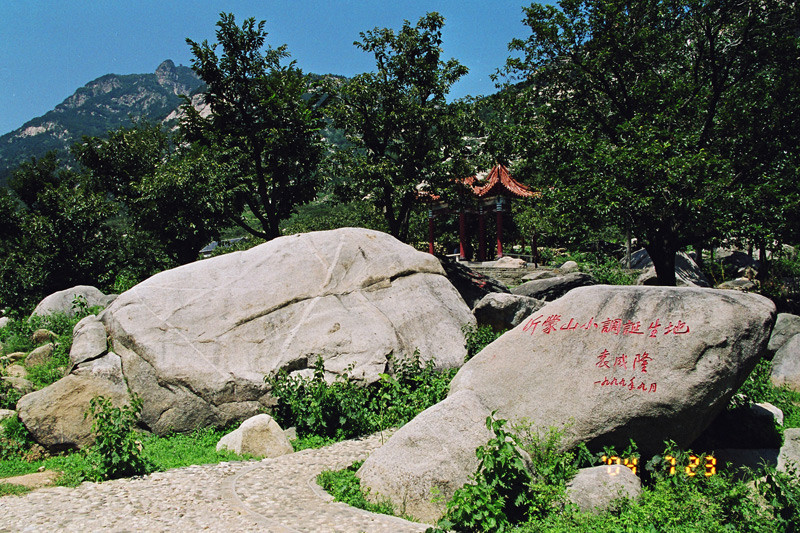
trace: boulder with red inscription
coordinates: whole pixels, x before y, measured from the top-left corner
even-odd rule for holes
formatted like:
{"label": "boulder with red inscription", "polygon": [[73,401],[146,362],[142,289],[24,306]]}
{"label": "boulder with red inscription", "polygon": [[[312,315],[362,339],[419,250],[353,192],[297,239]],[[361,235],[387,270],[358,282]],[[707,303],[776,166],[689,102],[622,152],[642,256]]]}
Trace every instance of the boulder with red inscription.
{"label": "boulder with red inscription", "polygon": [[[482,412],[494,412],[496,417],[518,422],[528,419],[535,432],[554,427],[564,430],[563,447],[568,448],[583,442],[596,450],[608,444],[623,450],[632,438],[644,455],[661,452],[667,439],[683,447],[691,443],[726,405],[765,352],[775,317],[775,306],[769,299],[753,294],[697,288],[594,286],[575,289],[539,310],[490,345],[464,365],[451,383],[450,397],[468,391]],[[412,464],[422,461],[413,441],[406,450],[390,441],[385,448],[392,449],[393,477],[415,483],[414,493],[431,498],[441,488],[425,481],[424,475],[414,478]],[[424,430],[436,431],[438,421],[427,412],[417,418],[424,420],[424,426],[413,419],[402,431],[417,434],[416,443],[425,441]],[[361,469],[372,469],[372,463],[387,460],[380,448],[369,457]],[[430,461],[453,462],[445,446],[441,446]],[[400,504],[405,493],[402,487],[391,493],[380,494]],[[444,403],[436,405],[436,415],[445,421],[451,418]],[[385,489],[386,485],[373,480],[364,486]],[[445,502],[452,495],[449,490],[441,496]],[[475,424],[474,432],[483,430]]]}

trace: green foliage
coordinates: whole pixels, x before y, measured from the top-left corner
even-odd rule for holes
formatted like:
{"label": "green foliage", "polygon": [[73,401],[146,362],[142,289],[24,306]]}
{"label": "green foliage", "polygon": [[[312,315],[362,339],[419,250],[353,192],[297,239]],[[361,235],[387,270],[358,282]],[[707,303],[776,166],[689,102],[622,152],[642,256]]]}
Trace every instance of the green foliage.
{"label": "green foliage", "polygon": [[526,517],[529,503],[528,492],[532,479],[518,449],[519,443],[515,436],[504,429],[506,421],[489,416],[486,422],[487,427],[494,432],[494,437],[475,451],[479,461],[478,469],[471,481],[456,491],[447,505],[447,513],[438,523],[438,531],[447,531],[453,529],[466,532],[500,532],[507,531]]}
{"label": "green foliage", "polygon": [[632,273],[625,270],[621,267],[619,261],[614,259],[609,258],[604,262],[600,263],[596,263],[589,268],[590,273],[600,284],[617,285],[635,285],[638,277]]}
{"label": "green foliage", "polygon": [[93,469],[90,475],[97,480],[110,479],[145,474],[152,470],[152,466],[143,455],[143,448],[135,429],[142,402],[137,396],[132,399],[130,405],[114,406],[110,399],[97,395],[91,400],[86,416],[92,416],[92,430],[95,436],[95,441],[88,456]]}
{"label": "green foliage", "polygon": [[761,495],[767,500],[776,521],[777,531],[794,532],[800,531],[800,470],[796,464],[788,465],[786,472],[779,472],[772,468],[768,469],[764,478],[756,481],[756,485]]}
{"label": "green foliage", "polygon": [[343,502],[351,506],[371,512],[394,515],[395,511],[393,506],[387,499],[376,504],[369,501],[361,488],[359,479],[356,475],[356,471],[361,467],[364,461],[357,461],[348,467],[338,471],[325,470],[317,476],[317,483],[326,491],[334,497],[335,501]]}
{"label": "green foliage", "polygon": [[376,212],[383,213],[389,233],[408,243],[412,213],[419,205],[417,186],[423,181],[438,195],[455,180],[473,173],[466,163],[468,152],[463,139],[466,123],[470,121],[469,107],[461,104],[447,104],[446,97],[452,85],[467,73],[467,69],[454,59],[441,60],[443,17],[437,13],[427,13],[413,27],[408,20],[397,33],[389,28],[377,28],[360,34],[361,39],[353,44],[375,57],[375,71],[355,76],[336,91],[337,98],[330,110],[334,125],[345,132],[347,144],[335,154],[335,167],[348,178],[341,182],[341,194],[352,199],[368,198],[374,205]]}
{"label": "green foliage", "polygon": [[735,408],[745,406],[751,403],[767,402],[781,409],[784,414],[784,428],[800,427],[800,392],[791,390],[786,385],[779,387],[774,387],[770,381],[772,362],[763,358],[758,363],[755,368],[731,401],[729,408]]}
{"label": "green foliage", "polygon": [[[283,66],[282,61],[289,56],[286,46],[264,48],[266,37],[263,20],[257,24],[253,18],[245,20],[241,27],[237,26],[233,15],[221,13],[216,32],[218,44],[200,43],[187,39],[193,54],[193,69],[207,85],[204,101],[211,107],[211,115],[204,119],[188,101],[182,108],[188,117],[181,125],[186,138],[197,147],[212,148],[207,154],[215,168],[209,173],[227,216],[240,227],[254,236],[269,240],[280,235],[279,222],[290,216],[295,207],[313,200],[319,185],[318,166],[323,154],[320,132],[323,125],[319,105],[320,96],[309,88],[309,81],[293,62]],[[247,210],[255,216],[256,224],[250,224],[242,215]],[[216,47],[221,47],[223,55],[217,56]]]}
{"label": "green foliage", "polygon": [[[620,0],[563,0],[557,6],[534,4],[523,9],[530,36],[511,40],[512,57],[506,62],[507,96],[504,106],[509,120],[491,133],[500,138],[488,144],[513,152],[520,160],[515,173],[542,191],[543,201],[559,216],[551,216],[574,230],[616,228],[620,234],[629,229],[648,251],[661,283],[674,286],[674,254],[687,245],[736,233],[768,242],[784,233],[797,206],[797,159],[791,147],[797,144],[798,105],[797,70],[786,59],[797,54],[798,40],[792,36],[798,14],[797,4],[769,0],[757,10],[747,3],[645,0],[634,4]],[[771,83],[786,87],[779,96]],[[499,156],[514,158],[507,151]]]}
{"label": "green foliage", "polygon": [[8,495],[17,495],[17,496],[25,494],[31,491],[33,489],[19,485],[4,483],[0,482],[0,497]]}
{"label": "green foliage", "polygon": [[228,431],[209,427],[197,429],[188,434],[175,434],[164,436],[151,435],[138,437],[142,444],[142,461],[149,465],[151,471],[161,471],[190,465],[214,463],[222,461],[241,460],[241,456],[227,450],[217,451],[216,446],[219,441]]}
{"label": "green foliage", "polygon": [[385,230],[385,224],[381,216],[375,212],[374,207],[365,201],[355,200],[345,203],[336,203],[329,199],[310,203],[296,208],[295,212],[286,220],[281,223],[281,231],[283,235],[335,229],[345,227],[360,227],[381,230]]}
{"label": "green foliage", "polygon": [[10,409],[12,410],[16,408],[16,404],[22,396],[22,394],[11,386],[11,384],[4,380],[0,380],[0,409]]}
{"label": "green foliage", "polygon": [[490,326],[486,325],[478,326],[467,324],[462,327],[466,342],[467,354],[465,357],[465,362],[476,355],[492,342],[501,336],[507,330],[496,331]]}
{"label": "green foliage", "polygon": [[0,460],[5,460],[22,455],[31,445],[33,442],[31,435],[19,419],[17,414],[0,422]]}
{"label": "green foliage", "polygon": [[392,361],[393,375],[382,373],[380,382],[368,388],[351,376],[348,371],[338,376],[331,383],[326,380],[324,362],[320,356],[315,362],[313,376],[309,378],[290,376],[284,371],[265,379],[278,402],[273,411],[273,416],[282,427],[295,427],[299,438],[304,439],[314,436],[319,438],[340,440],[359,436],[405,423],[426,408],[444,399],[454,372],[437,372],[433,362],[423,363],[417,353],[411,359]]}

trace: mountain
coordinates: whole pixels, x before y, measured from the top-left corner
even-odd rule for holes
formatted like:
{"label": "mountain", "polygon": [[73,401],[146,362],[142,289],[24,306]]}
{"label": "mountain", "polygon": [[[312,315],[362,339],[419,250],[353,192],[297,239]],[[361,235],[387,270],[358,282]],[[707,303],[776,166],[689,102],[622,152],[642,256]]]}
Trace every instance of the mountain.
{"label": "mountain", "polygon": [[5,185],[12,171],[22,162],[32,157],[39,157],[51,150],[57,150],[66,155],[69,148],[84,136],[100,136],[113,129],[130,125],[132,120],[143,118],[152,121],[161,121],[182,103],[181,94],[190,95],[204,84],[189,67],[175,65],[173,61],[167,60],[160,64],[154,73],[123,75],[108,74],[88,83],[51,111],[42,116],[29,121],[20,128],[0,137],[0,185]]}

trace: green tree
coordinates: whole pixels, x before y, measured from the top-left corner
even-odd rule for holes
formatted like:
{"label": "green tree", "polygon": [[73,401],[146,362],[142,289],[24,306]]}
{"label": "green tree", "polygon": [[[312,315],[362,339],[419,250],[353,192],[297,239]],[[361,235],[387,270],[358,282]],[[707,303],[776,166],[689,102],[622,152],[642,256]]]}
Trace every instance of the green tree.
{"label": "green tree", "polygon": [[18,311],[29,308],[45,295],[79,284],[104,285],[108,283],[118,265],[115,249],[122,236],[106,222],[115,210],[106,197],[87,188],[75,171],[63,169],[55,154],[49,154],[40,159],[34,159],[22,165],[14,172],[10,181],[14,198],[11,194],[3,195],[0,205],[4,220],[0,245],[0,303]]}
{"label": "green tree", "polygon": [[418,203],[417,186],[425,182],[432,191],[441,192],[455,179],[469,175],[471,169],[465,163],[467,151],[462,135],[468,109],[462,105],[448,105],[445,99],[452,85],[467,73],[467,68],[454,59],[443,61],[441,57],[443,17],[437,13],[427,13],[414,27],[406,20],[400,31],[376,28],[361,34],[361,40],[354,43],[358,48],[375,56],[376,71],[357,75],[339,90],[338,99],[331,112],[335,125],[345,131],[348,144],[338,155],[351,197],[369,199],[384,216],[390,233],[401,240],[407,241],[412,212]]}
{"label": "green tree", "polygon": [[175,148],[169,134],[159,125],[141,121],[131,126],[111,131],[105,138],[86,138],[72,149],[74,154],[86,171],[84,180],[94,190],[107,194],[116,201],[119,210],[116,222],[124,228],[129,240],[135,241],[137,261],[144,265],[136,270],[153,270],[164,265],[160,258],[163,253],[174,263],[183,264],[196,260],[200,249],[219,236],[219,227],[224,221],[221,198],[216,186],[215,164],[202,149],[187,147]]}
{"label": "green tree", "polygon": [[756,3],[707,0],[646,0],[634,3],[621,0],[562,0],[559,7],[532,5],[524,10],[531,37],[511,41],[510,48],[518,55],[509,59],[505,71],[509,84],[518,83],[510,93],[518,156],[524,157],[523,174],[549,181],[552,188],[541,187],[547,198],[560,211],[574,214],[574,221],[595,228],[614,226],[632,231],[652,257],[660,284],[675,285],[674,254],[686,245],[722,236],[728,222],[740,211],[742,199],[762,184],[752,173],[747,190],[735,176],[741,160],[735,150],[723,149],[732,135],[729,109],[736,109],[740,118],[751,121],[760,120],[750,90],[764,72],[777,67],[769,50],[778,35],[794,36],[796,46],[796,3],[771,0]]}
{"label": "green tree", "polygon": [[[318,166],[323,154],[320,130],[322,125],[318,100],[309,89],[309,82],[294,62],[284,65],[281,61],[289,56],[285,46],[263,50],[267,34],[264,30],[264,20],[257,24],[253,18],[247,19],[241,27],[237,27],[233,15],[222,13],[217,24],[217,44],[199,43],[186,39],[193,52],[193,69],[208,84],[204,98],[212,112],[206,119],[190,104],[183,106],[188,118],[182,123],[188,140],[213,149],[218,166],[226,212],[233,222],[253,235],[269,240],[280,235],[279,222],[290,215],[294,207],[314,200],[319,184]],[[222,55],[218,56],[216,50],[219,44],[222,48]],[[254,223],[245,217],[245,213],[252,214]]]}

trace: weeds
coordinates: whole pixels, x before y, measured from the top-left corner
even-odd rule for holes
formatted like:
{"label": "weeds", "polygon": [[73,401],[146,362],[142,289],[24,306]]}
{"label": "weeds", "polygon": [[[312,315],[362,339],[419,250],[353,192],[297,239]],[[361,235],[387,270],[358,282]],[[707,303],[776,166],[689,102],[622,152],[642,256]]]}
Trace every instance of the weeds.
{"label": "weeds", "polygon": [[375,504],[370,502],[360,486],[360,481],[356,475],[357,470],[361,467],[364,461],[357,461],[348,467],[338,471],[326,470],[319,474],[316,479],[318,484],[333,497],[335,501],[339,501],[360,509],[383,514],[394,515],[395,511],[393,506],[387,499]]}
{"label": "weeds", "polygon": [[314,373],[312,377],[289,376],[285,371],[265,379],[278,403],[273,410],[273,415],[281,427],[295,427],[299,438],[306,440],[315,436],[319,443],[352,438],[406,423],[418,413],[445,398],[454,371],[437,372],[432,361],[423,363],[416,352],[413,357],[405,360],[389,361],[394,368],[394,375],[383,374],[377,383],[366,386],[356,380],[347,372],[339,376],[331,383],[326,382],[323,359],[319,357],[314,364]]}
{"label": "weeds", "polygon": [[88,476],[97,480],[110,479],[146,474],[152,470],[152,464],[144,457],[142,444],[135,429],[142,402],[138,397],[132,398],[130,405],[114,406],[110,399],[100,396],[91,399],[87,415],[93,418],[92,429],[95,436],[95,442],[87,455],[93,467]]}
{"label": "weeds", "polygon": [[477,326],[471,324],[467,324],[462,327],[462,331],[465,337],[466,342],[467,354],[465,357],[465,362],[475,356],[487,346],[502,335],[506,330],[495,332],[492,327],[487,325]]}

